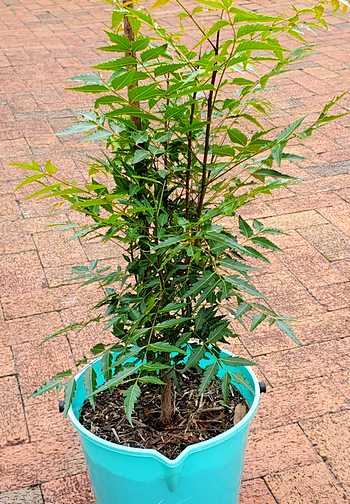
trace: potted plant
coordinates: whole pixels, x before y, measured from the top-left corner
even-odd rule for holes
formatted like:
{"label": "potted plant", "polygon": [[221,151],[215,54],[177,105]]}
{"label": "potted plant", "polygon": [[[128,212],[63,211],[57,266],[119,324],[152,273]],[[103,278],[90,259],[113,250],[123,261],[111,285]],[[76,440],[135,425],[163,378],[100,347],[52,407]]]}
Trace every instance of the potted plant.
{"label": "potted plant", "polygon": [[[59,176],[59,169],[52,162],[15,165],[31,172],[20,185],[33,184],[37,186],[30,197],[59,199],[84,216],[83,224],[64,224],[75,231],[75,238],[100,236],[122,248],[125,267],[101,268],[97,260],[73,269],[84,285],[96,282],[104,289],[97,313],[86,321],[67,326],[48,336],[47,340],[91,323],[101,323],[114,335],[114,343],[99,342],[91,349],[95,358],[74,377],[75,370],[64,370],[38,389],[35,394],[65,388],[64,411],[79,432],[98,504],[113,504],[117,502],[219,504],[237,503],[247,434],[259,400],[259,385],[248,360],[223,350],[221,346],[237,335],[237,323],[254,331],[261,323],[274,324],[297,342],[287,318],[276,312],[250,279],[256,262],[269,262],[266,253],[280,250],[271,238],[282,232],[258,220],[248,221],[240,215],[242,208],[262,195],[267,195],[297,181],[281,171],[282,162],[301,159],[285,149],[290,142],[301,142],[320,127],[344,114],[331,112],[342,96],[329,100],[316,119],[296,118],[283,129],[268,128],[269,104],[264,93],[271,79],[293,66],[310,51],[302,31],[325,27],[326,1],[308,8],[294,9],[290,16],[277,16],[239,8],[232,0],[199,0],[193,9],[176,0],[180,26],[172,30],[161,26],[159,11],[146,10],[130,1],[113,1],[112,30],[106,32],[109,43],[100,49],[112,56],[93,71],[73,78],[83,84],[71,90],[97,95],[92,110],[81,114],[78,121],[62,134],[84,133],[88,140],[105,140],[106,148],[101,158],[91,159],[87,169],[88,182],[83,186]],[[298,43],[297,48],[288,49],[287,37]],[[155,7],[164,7],[168,0],[157,0]]]}

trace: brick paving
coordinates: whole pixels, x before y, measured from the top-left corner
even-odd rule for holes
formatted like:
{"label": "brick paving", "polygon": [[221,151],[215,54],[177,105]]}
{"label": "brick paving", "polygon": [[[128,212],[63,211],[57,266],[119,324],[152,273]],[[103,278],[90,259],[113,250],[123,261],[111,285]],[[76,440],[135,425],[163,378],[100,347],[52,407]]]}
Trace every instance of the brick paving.
{"label": "brick paving", "polygon": [[[108,6],[88,0],[0,0],[0,398],[0,504],[92,504],[93,500],[77,438],[57,411],[57,398],[53,394],[40,399],[30,397],[32,390],[56,371],[72,366],[96,338],[96,334],[88,331],[57,340],[39,348],[38,344],[49,331],[83,316],[98,294],[92,287],[82,291],[69,284],[70,265],[99,257],[108,262],[119,257],[114,248],[92,243],[68,241],[67,237],[48,229],[48,223],[64,220],[66,210],[60,209],[52,216],[46,206],[26,200],[14,190],[19,174],[7,167],[11,160],[54,159],[67,175],[83,179],[82,154],[92,149],[74,139],[60,140],[54,133],[70,123],[72,115],[86,106],[91,98],[65,92],[66,78],[88,70],[88,66],[101,59],[94,48],[104,43],[103,30],[108,19]],[[258,217],[289,231],[289,237],[278,238],[286,253],[275,258],[257,282],[280,310],[298,317],[298,331],[303,346],[295,348],[292,342],[274,330],[261,329],[255,334],[243,334],[234,349],[257,360],[260,375],[268,384],[268,392],[262,399],[261,408],[252,430],[247,453],[241,504],[334,504],[350,502],[350,410],[350,121],[349,117],[319,132],[305,147],[297,146],[309,159],[290,167],[290,172],[304,179],[299,185],[252,205],[246,211],[248,217]],[[328,97],[350,87],[350,20],[337,16],[331,20],[331,31],[310,36],[320,46],[309,59],[276,81],[270,92],[279,107],[270,122],[277,126],[305,113],[314,113]],[[252,8],[284,9],[289,2],[259,0],[244,3]],[[164,19],[171,21],[172,11],[164,9]],[[350,104],[348,98],[343,105],[346,110]]]}

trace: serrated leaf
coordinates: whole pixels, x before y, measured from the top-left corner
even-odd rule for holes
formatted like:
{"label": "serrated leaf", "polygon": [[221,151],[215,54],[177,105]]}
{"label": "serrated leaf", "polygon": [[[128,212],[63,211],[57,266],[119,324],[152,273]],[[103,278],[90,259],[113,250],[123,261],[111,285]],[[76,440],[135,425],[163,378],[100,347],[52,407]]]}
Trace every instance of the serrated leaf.
{"label": "serrated leaf", "polygon": [[110,351],[106,351],[103,355],[101,359],[101,368],[105,381],[106,382],[110,380],[112,376],[112,370],[113,356],[111,352]]}
{"label": "serrated leaf", "polygon": [[217,276],[215,272],[204,272],[203,277],[193,284],[191,288],[182,295],[185,297],[189,297],[189,298],[199,293],[205,289],[209,284],[212,279]]}
{"label": "serrated leaf", "polygon": [[89,73],[85,73],[72,77],[70,77],[69,80],[76,81],[84,82],[86,84],[100,84],[102,83],[101,78],[98,73],[92,72],[87,72]]}
{"label": "serrated leaf", "polygon": [[229,128],[227,131],[228,134],[230,139],[233,143],[238,144],[243,146],[246,145],[248,140],[246,135],[241,131],[236,128]]}
{"label": "serrated leaf", "polygon": [[285,321],[281,320],[276,320],[276,324],[278,328],[296,344],[299,345],[301,345],[301,341],[299,339],[295,334],[293,330]]}
{"label": "serrated leaf", "polygon": [[86,393],[86,395],[89,401],[92,408],[95,409],[95,401],[93,395],[96,389],[97,381],[97,376],[96,372],[92,366],[91,365],[86,368],[86,369],[84,373],[84,386]]}
{"label": "serrated leaf", "polygon": [[81,92],[88,93],[99,93],[108,91],[108,87],[104,85],[92,84],[88,84],[90,85],[86,85],[78,87],[68,88],[71,91]]}
{"label": "serrated leaf", "polygon": [[33,397],[37,397],[47,392],[61,388],[63,383],[64,379],[72,375],[72,371],[70,370],[65,370],[67,371],[60,372],[56,374],[49,380],[35,390],[32,394]]}
{"label": "serrated leaf", "polygon": [[255,314],[251,322],[250,331],[253,331],[266,319],[267,315],[265,314]]}
{"label": "serrated leaf", "polygon": [[57,168],[50,160],[45,163],[45,170],[47,174],[52,175],[53,175],[57,173]]}
{"label": "serrated leaf", "polygon": [[175,353],[185,354],[185,352],[180,348],[164,341],[158,341],[160,342],[153,343],[149,345],[148,344],[148,348],[154,352],[161,352],[170,353],[177,352]]}
{"label": "serrated leaf", "polygon": [[38,173],[36,174],[35,174],[25,178],[24,180],[17,185],[16,186],[16,190],[31,184],[43,178],[47,174],[43,173]]}
{"label": "serrated leaf", "polygon": [[164,313],[168,313],[173,311],[177,311],[186,306],[186,303],[182,302],[184,303],[169,303],[165,306],[159,310],[160,315],[161,314]]}
{"label": "serrated leaf", "polygon": [[134,153],[132,161],[132,164],[135,164],[140,162],[146,159],[150,159],[151,157],[151,153],[148,151],[144,149],[139,149],[134,152]]}
{"label": "serrated leaf", "polygon": [[171,0],[155,0],[157,1],[152,4],[152,8],[158,8],[163,6],[167,4]]}
{"label": "serrated leaf", "polygon": [[240,261],[229,258],[225,258],[220,261],[220,266],[236,271],[238,271],[244,274],[248,273],[255,270],[256,268],[248,264],[246,264]]}
{"label": "serrated leaf", "polygon": [[244,303],[240,303],[238,307],[235,311],[234,314],[236,319],[239,320],[247,313],[252,309],[252,306],[250,304],[243,302]]}
{"label": "serrated leaf", "polygon": [[135,405],[141,394],[141,390],[138,384],[136,382],[130,386],[125,392],[124,405],[126,416],[130,424],[133,425],[132,422],[132,415],[134,411],[135,407]]}
{"label": "serrated leaf", "polygon": [[155,376],[147,375],[139,378],[139,381],[143,383],[148,383],[158,385],[164,385],[165,383],[164,381],[157,377]]}
{"label": "serrated leaf", "polygon": [[231,7],[229,11],[235,15],[235,22],[239,23],[240,22],[247,22],[251,21],[256,23],[265,22],[273,22],[281,20],[281,17],[271,16],[262,14],[252,11],[242,9],[235,7]]}
{"label": "serrated leaf", "polygon": [[189,320],[191,320],[187,317],[178,317],[180,318],[175,318],[167,320],[160,322],[154,326],[154,330],[155,329],[159,331],[165,329],[176,327],[180,325],[182,325]]}
{"label": "serrated leaf", "polygon": [[232,285],[234,287],[238,290],[245,292],[250,295],[255,296],[259,298],[264,298],[265,296],[259,291],[250,283],[242,278],[236,275],[231,275],[233,276],[226,276],[224,277],[225,281]]}
{"label": "serrated leaf", "polygon": [[163,56],[166,54],[167,44],[163,44],[163,45],[150,48],[141,53],[141,59],[143,63],[159,57],[159,56]]}
{"label": "serrated leaf", "polygon": [[114,71],[122,69],[131,65],[136,65],[137,61],[134,57],[130,56],[126,56],[124,57],[111,60],[101,63],[97,64],[94,68],[101,70],[112,70]]}
{"label": "serrated leaf", "polygon": [[160,89],[157,83],[153,83],[148,85],[140,86],[133,88],[129,90],[129,100],[132,102],[147,100],[152,98],[156,98],[161,97],[164,93],[162,89]]}
{"label": "serrated leaf", "polygon": [[64,136],[78,134],[84,132],[90,131],[94,129],[98,126],[94,123],[88,122],[79,122],[68,127],[63,130],[60,131],[56,134],[59,136]]}
{"label": "serrated leaf", "polygon": [[252,235],[253,237],[253,230],[247,222],[240,216],[239,217],[239,228],[243,236],[250,238]]}
{"label": "serrated leaf", "polygon": [[214,363],[206,367],[199,387],[199,392],[202,396],[205,392],[208,388],[213,380],[215,379],[218,369],[218,364],[219,363],[215,362]]}
{"label": "serrated leaf", "polygon": [[93,355],[97,355],[105,351],[106,345],[103,343],[98,343],[91,348],[90,347],[90,351]]}
{"label": "serrated leaf", "polygon": [[220,357],[220,362],[224,364],[224,365],[236,367],[247,366],[251,366],[255,365],[255,362],[245,358],[236,356],[231,356],[228,355]]}
{"label": "serrated leaf", "polygon": [[204,357],[205,350],[203,346],[199,346],[193,350],[192,351],[186,363],[186,368],[188,369],[196,366],[200,360]]}
{"label": "serrated leaf", "polygon": [[279,247],[271,241],[268,239],[264,237],[254,237],[250,240],[252,240],[252,242],[264,248],[275,251],[281,251],[280,247]]}
{"label": "serrated leaf", "polygon": [[93,395],[95,395],[106,390],[117,386],[121,384],[127,378],[133,374],[137,372],[140,365],[137,365],[133,366],[127,367],[115,375],[94,391]]}
{"label": "serrated leaf", "polygon": [[277,136],[276,141],[280,142],[284,142],[286,140],[290,138],[290,137],[294,132],[302,123],[305,119],[306,115],[292,122],[289,126],[288,126]]}
{"label": "serrated leaf", "polygon": [[63,413],[66,418],[67,415],[70,407],[74,398],[75,393],[76,389],[76,385],[75,378],[73,377],[65,384],[64,399],[64,409]]}

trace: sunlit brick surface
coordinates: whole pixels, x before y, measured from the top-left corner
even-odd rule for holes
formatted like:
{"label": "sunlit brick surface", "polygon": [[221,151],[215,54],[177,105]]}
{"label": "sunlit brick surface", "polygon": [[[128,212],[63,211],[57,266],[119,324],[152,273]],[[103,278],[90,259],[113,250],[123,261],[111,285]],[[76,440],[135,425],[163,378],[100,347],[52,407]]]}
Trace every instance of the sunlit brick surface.
{"label": "sunlit brick surface", "polygon": [[[80,181],[85,177],[81,158],[95,150],[97,146],[81,144],[77,138],[58,138],[55,133],[70,124],[74,113],[89,106],[90,96],[66,93],[67,78],[86,71],[102,57],[94,49],[103,43],[109,6],[93,0],[0,0],[0,394],[0,504],[94,504],[78,441],[56,409],[56,397],[52,394],[42,400],[30,398],[32,390],[56,371],[72,366],[101,335],[101,330],[87,329],[80,334],[62,338],[39,349],[40,339],[63,324],[84,318],[87,308],[99,297],[94,287],[81,290],[70,284],[70,266],[99,257],[109,264],[121,262],[121,254],[114,246],[84,241],[70,241],[61,233],[50,230],[48,224],[66,219],[64,206],[50,214],[47,206],[23,199],[28,192],[14,192],[20,173],[9,166],[10,161],[55,160],[65,175]],[[298,317],[297,329],[303,346],[299,348],[275,330],[263,328],[255,334],[244,334],[232,347],[259,363],[259,376],[268,383],[268,393],[264,396],[249,442],[241,496],[241,504],[338,504],[350,501],[349,452],[350,356],[350,118],[346,117],[317,133],[306,146],[295,149],[307,159],[289,166],[289,173],[303,179],[300,184],[259,201],[244,209],[245,218],[259,217],[270,225],[280,226],[290,233],[275,240],[287,251],[256,276],[256,282],[280,311]],[[350,88],[350,19],[338,16],[331,20],[332,30],[310,36],[320,46],[309,59],[274,81],[268,94],[278,106],[271,118],[271,126],[280,126],[301,115],[318,111],[329,96]],[[264,8],[270,12],[283,11],[291,4],[287,0],[240,2],[254,9]],[[172,26],[175,13],[170,3],[162,11],[162,22]],[[349,108],[350,101],[347,97],[343,103],[344,110]]]}

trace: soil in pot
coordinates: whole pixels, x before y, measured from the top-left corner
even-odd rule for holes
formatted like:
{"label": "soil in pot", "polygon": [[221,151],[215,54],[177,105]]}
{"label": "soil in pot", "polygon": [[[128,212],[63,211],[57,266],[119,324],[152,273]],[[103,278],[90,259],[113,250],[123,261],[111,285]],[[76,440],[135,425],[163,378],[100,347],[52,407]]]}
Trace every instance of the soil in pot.
{"label": "soil in pot", "polygon": [[154,448],[172,460],[176,458],[188,445],[207,440],[229,429],[244,417],[249,409],[245,400],[238,390],[232,388],[232,399],[228,405],[223,404],[220,379],[216,379],[201,399],[198,395],[198,388],[202,374],[197,371],[191,371],[185,374],[181,388],[177,388],[174,395],[175,407],[175,415],[171,425],[165,427],[160,420],[160,387],[150,384],[143,384],[141,396],[136,406],[133,418],[133,427],[129,423],[124,412],[124,403],[123,388],[119,387],[111,391],[107,390],[96,396],[94,410],[88,401],[84,403],[80,416],[80,422],[87,429],[102,439],[129,447],[146,448]]}

